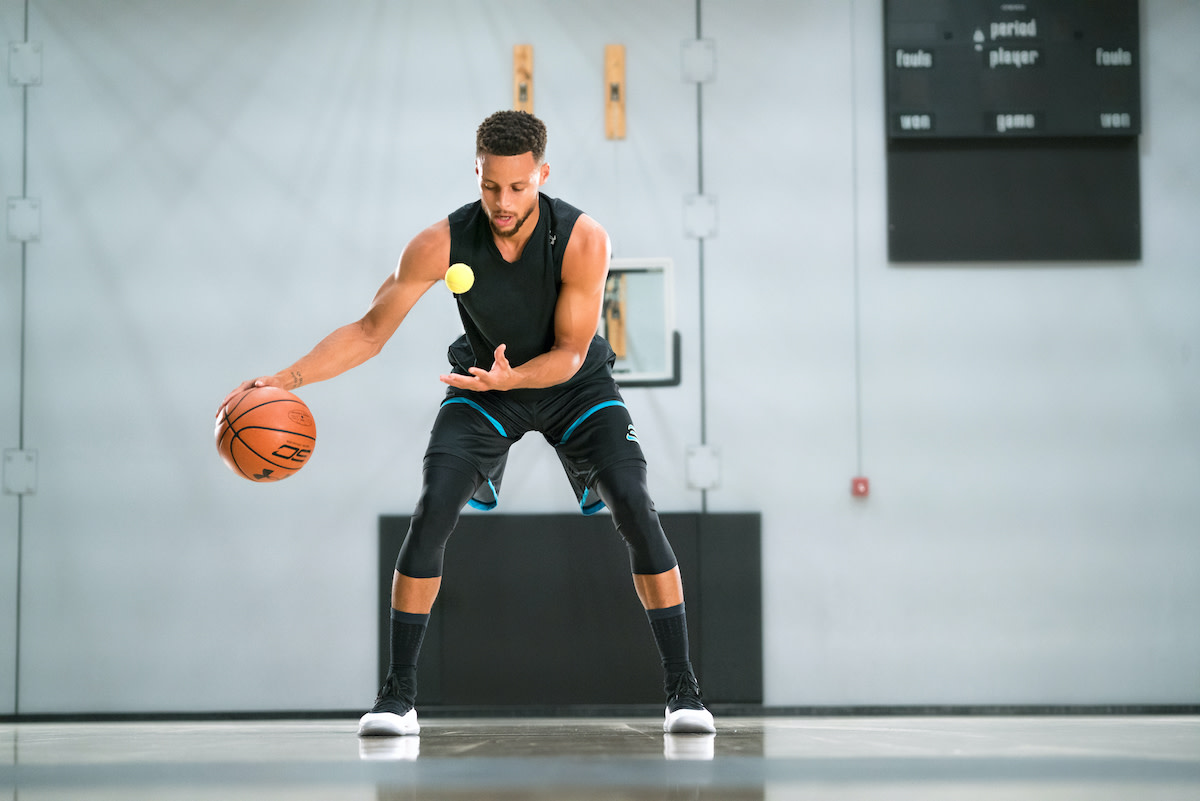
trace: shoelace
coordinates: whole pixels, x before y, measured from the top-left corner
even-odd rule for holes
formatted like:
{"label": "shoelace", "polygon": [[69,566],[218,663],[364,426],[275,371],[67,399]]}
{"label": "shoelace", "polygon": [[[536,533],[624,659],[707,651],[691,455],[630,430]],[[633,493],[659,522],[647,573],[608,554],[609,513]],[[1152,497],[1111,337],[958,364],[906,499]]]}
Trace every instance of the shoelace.
{"label": "shoelace", "polygon": [[389,672],[377,696],[376,703],[389,699],[401,699],[410,705],[415,697],[415,683],[411,679],[403,678]]}
{"label": "shoelace", "polygon": [[668,704],[675,708],[686,708],[699,709],[703,707],[698,682],[694,675],[690,671],[679,674],[668,689]]}

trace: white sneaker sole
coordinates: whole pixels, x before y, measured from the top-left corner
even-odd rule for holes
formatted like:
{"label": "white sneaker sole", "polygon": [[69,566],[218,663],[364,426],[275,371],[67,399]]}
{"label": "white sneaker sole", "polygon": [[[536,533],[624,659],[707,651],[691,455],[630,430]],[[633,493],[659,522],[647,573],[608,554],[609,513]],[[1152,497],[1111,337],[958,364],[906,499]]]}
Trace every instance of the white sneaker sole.
{"label": "white sneaker sole", "polygon": [[419,734],[420,730],[415,707],[402,716],[390,712],[368,713],[359,718],[358,736],[398,736]]}
{"label": "white sneaker sole", "polygon": [[699,710],[681,709],[672,713],[667,711],[663,729],[667,733],[687,733],[714,734],[716,730],[713,715],[706,709]]}

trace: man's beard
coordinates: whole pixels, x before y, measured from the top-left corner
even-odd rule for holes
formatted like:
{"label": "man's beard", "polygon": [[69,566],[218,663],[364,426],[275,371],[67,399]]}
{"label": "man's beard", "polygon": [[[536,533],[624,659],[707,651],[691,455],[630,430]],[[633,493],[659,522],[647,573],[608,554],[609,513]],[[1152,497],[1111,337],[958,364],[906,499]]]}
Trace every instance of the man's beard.
{"label": "man's beard", "polygon": [[517,219],[512,228],[506,231],[499,229],[496,225],[493,220],[489,218],[489,224],[494,234],[497,236],[508,238],[515,236],[532,213],[533,206],[525,214]]}

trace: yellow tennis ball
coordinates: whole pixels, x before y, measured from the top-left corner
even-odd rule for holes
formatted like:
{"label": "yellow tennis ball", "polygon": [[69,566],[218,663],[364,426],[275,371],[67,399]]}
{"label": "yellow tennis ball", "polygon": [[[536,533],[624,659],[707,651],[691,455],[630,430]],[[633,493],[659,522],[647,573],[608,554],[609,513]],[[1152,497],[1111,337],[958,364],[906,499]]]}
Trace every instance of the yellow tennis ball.
{"label": "yellow tennis ball", "polygon": [[467,265],[463,263],[457,263],[450,266],[445,275],[444,280],[448,288],[455,294],[462,294],[470,290],[474,282],[474,274],[471,268]]}

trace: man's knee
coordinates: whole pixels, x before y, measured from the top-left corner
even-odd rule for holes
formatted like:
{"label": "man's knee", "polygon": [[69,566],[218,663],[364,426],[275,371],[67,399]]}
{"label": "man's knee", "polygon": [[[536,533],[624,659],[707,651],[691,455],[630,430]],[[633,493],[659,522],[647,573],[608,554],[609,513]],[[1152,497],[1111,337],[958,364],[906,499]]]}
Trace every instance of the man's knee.
{"label": "man's knee", "polygon": [[645,465],[639,462],[627,462],[608,468],[597,477],[597,489],[611,512],[616,528],[629,549],[632,572],[636,574],[660,574],[677,566],[677,560],[663,530],[647,488]]}
{"label": "man's knee", "polygon": [[444,463],[427,462],[424,468],[422,490],[396,563],[396,569],[403,575],[415,578],[429,578],[441,576],[445,545],[457,523],[461,510],[478,486],[478,474],[464,461],[461,467]]}

